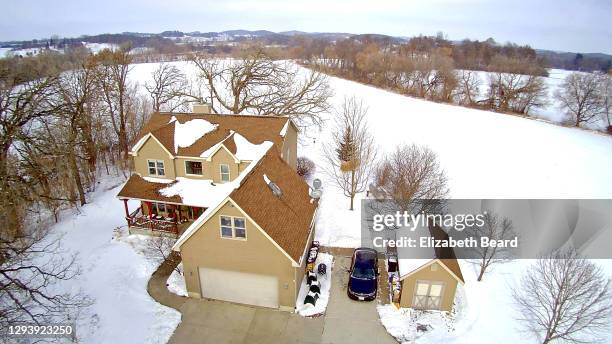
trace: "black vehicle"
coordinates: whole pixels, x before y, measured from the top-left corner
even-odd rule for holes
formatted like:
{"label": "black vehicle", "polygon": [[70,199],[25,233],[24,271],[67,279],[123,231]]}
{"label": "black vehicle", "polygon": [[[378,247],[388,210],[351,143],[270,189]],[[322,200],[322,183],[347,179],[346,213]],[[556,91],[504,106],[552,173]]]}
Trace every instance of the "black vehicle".
{"label": "black vehicle", "polygon": [[368,248],[356,248],[353,254],[351,266],[349,273],[349,279],[347,291],[349,298],[357,300],[365,300],[370,301],[376,299],[377,287],[378,268],[377,263],[377,253],[375,250]]}

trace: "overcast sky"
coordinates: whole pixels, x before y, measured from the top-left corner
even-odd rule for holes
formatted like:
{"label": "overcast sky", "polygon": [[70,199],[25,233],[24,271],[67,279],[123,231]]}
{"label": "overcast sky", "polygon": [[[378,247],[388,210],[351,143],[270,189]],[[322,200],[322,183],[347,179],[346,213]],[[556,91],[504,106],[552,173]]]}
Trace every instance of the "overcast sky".
{"label": "overcast sky", "polygon": [[17,40],[49,37],[54,34],[71,37],[86,34],[111,33],[130,31],[157,33],[166,30],[195,31],[220,31],[232,29],[263,29],[273,31],[297,30],[316,32],[379,33],[400,36],[411,36],[421,34],[433,34],[442,30],[452,40],[467,38],[482,40],[491,37],[500,42],[510,41],[538,48],[568,51],[612,53],[612,0],[377,0],[259,0],[255,1],[239,0],[222,1],[194,0],[57,0],[0,0],[0,40]]}

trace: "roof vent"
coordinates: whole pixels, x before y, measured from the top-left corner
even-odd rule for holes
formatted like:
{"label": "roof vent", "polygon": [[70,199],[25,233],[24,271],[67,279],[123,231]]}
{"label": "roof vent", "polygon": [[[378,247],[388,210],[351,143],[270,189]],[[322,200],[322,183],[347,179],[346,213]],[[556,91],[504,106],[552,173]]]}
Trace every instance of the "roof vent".
{"label": "roof vent", "polygon": [[322,189],[321,191],[322,184],[321,180],[317,178],[313,180],[312,187],[310,194],[310,196],[314,199],[319,199],[322,195]]}
{"label": "roof vent", "polygon": [[270,180],[265,173],[263,176],[264,180],[275,196],[280,198],[282,195],[282,191],[278,185]]}

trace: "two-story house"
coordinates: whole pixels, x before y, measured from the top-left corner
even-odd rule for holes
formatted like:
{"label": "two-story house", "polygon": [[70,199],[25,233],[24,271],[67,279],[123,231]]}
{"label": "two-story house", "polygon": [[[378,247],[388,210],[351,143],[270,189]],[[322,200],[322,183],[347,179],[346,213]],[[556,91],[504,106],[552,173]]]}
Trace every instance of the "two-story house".
{"label": "two-story house", "polygon": [[[137,233],[178,236],[174,249],[181,254],[188,294],[192,297],[202,297],[289,310],[293,310],[306,265],[306,252],[314,236],[314,221],[318,201],[310,197],[310,188],[296,172],[298,129],[288,117],[272,117],[206,114],[198,107],[196,113],[154,113],[131,151],[135,172],[118,194],[118,198],[123,200],[130,232]],[[137,209],[129,210],[128,203],[138,203]]]}

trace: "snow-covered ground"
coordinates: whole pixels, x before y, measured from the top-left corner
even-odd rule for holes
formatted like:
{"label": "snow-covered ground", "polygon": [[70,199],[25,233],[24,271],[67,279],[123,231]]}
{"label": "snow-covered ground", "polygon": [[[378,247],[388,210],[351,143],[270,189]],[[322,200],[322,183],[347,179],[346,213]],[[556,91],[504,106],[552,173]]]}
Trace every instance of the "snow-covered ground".
{"label": "snow-covered ground", "polygon": [[184,271],[182,267],[182,263],[180,263],[177,269],[172,272],[167,281],[167,287],[169,291],[180,296],[187,296],[188,294],[186,289],[185,280],[183,274],[177,271]]}
{"label": "snow-covered ground", "polygon": [[77,334],[79,341],[85,343],[166,343],[180,321],[180,313],[157,303],[147,294],[146,287],[149,278],[157,265],[144,257],[143,251],[146,238],[139,236],[127,236],[125,228],[117,228],[125,225],[123,206],[116,196],[123,182],[123,177],[113,177],[104,179],[93,194],[88,195],[90,203],[81,208],[79,213],[71,211],[63,215],[61,221],[50,230],[53,235],[63,235],[62,244],[65,251],[76,253],[82,272],[76,279],[63,282],[56,287],[71,292],[79,290],[93,299],[94,304],[85,310],[78,321]]}
{"label": "snow-covered ground", "polygon": [[[369,107],[368,120],[382,155],[402,144],[415,143],[428,146],[438,154],[441,165],[448,175],[451,195],[456,198],[612,198],[612,137],[601,134],[508,115],[425,101],[400,95],[350,81],[331,77],[330,84],[335,93],[332,103],[340,106],[344,97],[355,95]],[[97,301],[81,316],[79,338],[84,342],[144,343],[166,341],[180,320],[180,313],[155,303],[146,292],[146,283],[155,266],[140,253],[141,244],[137,239],[114,229],[125,224],[122,204],[115,198],[120,185],[110,188],[100,187],[80,213],[65,214],[53,230],[64,235],[65,247],[78,254],[83,271],[81,277],[61,285],[68,290],[81,289]],[[490,342],[493,337],[496,341],[510,343],[524,340],[514,321],[509,292],[528,262],[517,261],[499,267],[479,283],[475,281],[475,274],[466,262],[461,262],[466,282],[462,298],[463,304],[455,319],[453,332],[436,329],[421,336],[419,341],[435,343],[440,340],[460,342]],[[322,147],[329,140],[333,122],[331,114],[327,114],[322,129],[311,129],[302,133],[298,150],[299,155],[311,158],[317,165],[316,176],[324,181],[324,192],[317,220],[317,239],[324,245],[352,247],[360,246],[359,194],[354,212],[348,210],[349,202],[323,173]],[[131,73],[132,81],[144,84],[158,64],[140,64],[134,66]],[[195,68],[186,62],[177,62],[178,66],[191,76],[196,74]],[[610,261],[602,261],[611,274]],[[113,184],[121,184],[121,179],[116,177]]]}
{"label": "snow-covered ground", "polygon": [[303,316],[313,316],[325,313],[329,298],[332,280],[333,256],[326,253],[319,253],[315,262],[315,272],[317,267],[322,263],[327,266],[327,272],[325,276],[319,276],[318,281],[320,285],[320,290],[321,292],[314,306],[310,304],[304,304],[304,300],[309,292],[309,287],[306,278],[304,276],[296,302],[296,309],[299,314]]}
{"label": "snow-covered ground", "polygon": [[[529,116],[560,124],[566,121],[566,115],[561,108],[561,104],[555,97],[555,93],[562,85],[565,78],[573,72],[573,71],[559,69],[549,69],[549,73],[548,77],[544,77],[544,82],[547,87],[547,102],[542,106],[531,109]],[[488,83],[490,72],[478,71],[476,73],[481,82],[479,89],[479,94],[475,99],[484,99],[488,88]],[[598,119],[591,123],[587,123],[586,127],[594,129],[601,129],[605,128],[604,120]]]}

